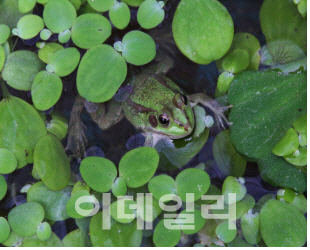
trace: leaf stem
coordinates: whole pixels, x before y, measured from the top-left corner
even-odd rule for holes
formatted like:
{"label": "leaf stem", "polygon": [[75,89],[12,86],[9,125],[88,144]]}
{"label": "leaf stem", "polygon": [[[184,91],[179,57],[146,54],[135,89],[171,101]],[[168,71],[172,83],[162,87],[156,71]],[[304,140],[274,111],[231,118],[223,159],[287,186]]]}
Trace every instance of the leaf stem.
{"label": "leaf stem", "polygon": [[3,94],[3,96],[4,98],[10,96],[10,94],[6,86],[4,81],[1,79],[1,74],[0,77],[0,84]]}

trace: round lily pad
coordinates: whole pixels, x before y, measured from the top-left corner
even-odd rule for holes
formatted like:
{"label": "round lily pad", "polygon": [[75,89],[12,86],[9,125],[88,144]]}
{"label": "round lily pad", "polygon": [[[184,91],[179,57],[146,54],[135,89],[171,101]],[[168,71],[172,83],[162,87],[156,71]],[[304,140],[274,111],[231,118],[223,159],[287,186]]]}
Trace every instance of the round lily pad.
{"label": "round lily pad", "polygon": [[86,191],[90,192],[90,187],[85,183],[78,181],[79,182],[75,183],[74,187],[73,185],[72,194],[73,194],[77,192],[82,190],[86,190]]}
{"label": "round lily pad", "polygon": [[237,221],[239,219],[246,213],[251,209],[253,209],[255,205],[255,200],[251,195],[247,194],[246,194],[243,199],[235,204],[236,208],[236,217]]}
{"label": "round lily pad", "polygon": [[25,237],[22,241],[22,247],[42,247],[40,248],[47,247],[63,247],[63,245],[61,241],[56,234],[52,232],[52,233],[51,237],[47,240],[46,241],[42,241],[35,235],[31,237]]}
{"label": "round lily pad", "polygon": [[24,167],[25,165],[33,162],[33,151],[35,146],[39,140],[42,136],[46,135],[47,132],[43,121],[35,108],[26,102],[19,98],[12,96],[3,99],[0,103],[0,148],[6,148],[14,154],[18,161],[18,169]]}
{"label": "round lily pad", "polygon": [[0,174],[0,201],[3,199],[6,194],[7,190],[7,184],[5,179],[2,174],[1,176]]}
{"label": "round lily pad", "polygon": [[167,175],[159,175],[154,177],[149,181],[148,186],[149,191],[153,194],[154,197],[158,200],[163,196],[167,194],[175,194],[177,193],[176,188],[176,184],[173,178]]}
{"label": "round lily pad", "polygon": [[124,2],[128,4],[128,5],[133,7],[137,7],[145,0],[122,0],[122,2]]}
{"label": "round lily pad", "polygon": [[241,219],[241,226],[242,232],[244,237],[248,243],[253,245],[259,243],[261,240],[261,236],[259,228],[259,213],[254,213],[253,214],[252,209],[247,212],[249,213],[244,214]]}
{"label": "round lily pad", "polygon": [[[80,219],[85,217],[85,215],[81,215],[76,209],[77,204],[76,203],[78,199],[84,196],[90,196],[90,194],[88,191],[84,190],[80,190],[80,191],[75,192],[71,197],[66,205],[66,210],[68,215],[72,218],[76,219]],[[89,215],[91,213],[93,208],[94,208],[93,203],[89,202],[84,202],[79,205],[79,208],[89,211]],[[84,212],[86,212],[85,210]]]}
{"label": "round lily pad", "polygon": [[2,44],[9,38],[10,34],[10,29],[7,25],[3,24],[0,24],[0,44]]}
{"label": "round lily pad", "polygon": [[285,156],[284,159],[290,163],[296,166],[306,166],[307,164],[307,147],[299,147],[298,152],[298,154],[296,154],[296,152],[292,154]]}
{"label": "round lily pad", "polygon": [[38,203],[34,202],[30,202],[28,203],[24,203],[16,207],[15,207],[9,212],[8,217],[8,221],[13,231],[15,231],[18,235],[26,237],[27,236],[33,236],[36,232],[37,228],[44,218],[44,210],[42,206]]}
{"label": "round lily pad", "polygon": [[90,241],[88,235],[86,235],[81,229],[77,229],[73,231],[72,231],[65,236],[62,241],[64,245],[64,247],[91,247]]}
{"label": "round lily pad", "polygon": [[[180,226],[181,229],[184,234],[188,234],[188,235],[197,233],[198,232],[202,229],[206,221],[202,216],[202,212],[200,210],[196,210],[196,208],[193,212],[189,212],[185,210],[184,210],[181,212],[176,220],[176,221]],[[193,220],[193,222],[189,224],[188,222],[187,224],[187,219],[189,219],[189,218]],[[190,229],[188,227],[194,227]]]}
{"label": "round lily pad", "polygon": [[232,73],[228,72],[224,71],[226,72],[221,73],[221,74],[218,79],[217,86],[217,87],[220,92],[225,92],[223,93],[227,92],[233,79],[234,79],[234,75]]}
{"label": "round lily pad", "polygon": [[[138,196],[136,200],[137,206],[137,217],[139,217],[144,221],[148,222],[152,222],[157,218],[158,218],[162,211],[161,207],[159,206],[159,202],[150,195],[146,194],[143,198],[143,196]],[[140,193],[140,192],[141,191],[137,192]]]}
{"label": "round lily pad", "polygon": [[77,88],[80,95],[89,101],[98,103],[99,102],[104,102],[111,99],[125,79],[127,72],[127,67],[125,59],[109,45],[96,45],[86,52],[81,61],[78,69],[77,76]]}
{"label": "round lily pad", "polygon": [[229,229],[229,226],[233,227],[232,226],[232,222],[225,221],[221,223],[216,227],[216,234],[220,240],[221,240],[225,243],[229,243],[229,242],[233,241],[237,234],[237,229]]}
{"label": "round lily pad", "polygon": [[147,183],[151,179],[155,173],[158,166],[159,160],[159,156],[155,148],[148,147],[139,147],[128,152],[123,156],[119,164],[119,174],[126,182],[128,187],[135,188],[140,187]]}
{"label": "round lily pad", "polygon": [[127,191],[127,187],[126,183],[124,179],[119,177],[119,178],[116,179],[112,186],[112,192],[115,197],[121,196],[125,196],[125,195]]}
{"label": "round lily pad", "polygon": [[93,9],[97,11],[102,12],[108,11],[113,4],[113,0],[87,0],[89,4]]}
{"label": "round lily pad", "polygon": [[73,24],[71,34],[72,32],[72,41],[79,47],[84,49],[88,49],[96,45],[102,44],[111,34],[112,27],[110,23],[107,18],[102,15],[91,13],[81,15],[77,18]]}
{"label": "round lily pad", "polygon": [[34,7],[36,3],[36,0],[19,0],[18,3],[19,7],[19,11],[22,13],[26,13],[32,10]]}
{"label": "round lily pad", "polygon": [[38,55],[39,57],[44,63],[48,64],[52,55],[57,51],[63,49],[64,49],[63,46],[57,43],[47,43],[49,44],[45,44],[45,46],[39,50]]}
{"label": "round lily pad", "polygon": [[4,217],[0,217],[0,243],[2,243],[8,239],[10,234],[10,229],[11,231],[9,224],[5,218]]}
{"label": "round lily pad", "polygon": [[69,1],[59,0],[49,0],[47,4],[45,5],[43,13],[43,17],[46,27],[54,33],[59,33],[66,30],[71,28],[75,19],[76,19],[77,14],[75,9],[73,5]]}
{"label": "round lily pad", "polygon": [[[184,170],[180,173],[177,176],[175,181],[176,183],[177,193],[179,197],[180,197],[182,201],[191,202],[195,201],[201,198],[201,195],[203,195],[208,191],[210,184],[210,178],[208,174],[204,171],[200,169],[194,168],[191,168]],[[186,194],[192,194],[194,195],[193,200],[191,198],[187,199],[186,198]]]}
{"label": "round lily pad", "polygon": [[105,158],[99,157],[87,157],[81,162],[80,169],[81,174],[85,182],[95,191],[105,193],[103,192],[108,192],[111,188],[117,175],[117,170],[114,164],[109,160]]}
{"label": "round lily pad", "polygon": [[58,36],[58,41],[61,43],[66,43],[70,40],[71,36],[71,32],[70,30],[67,30],[60,32]]}
{"label": "round lily pad", "polygon": [[60,78],[56,74],[47,72],[48,71],[42,71],[37,74],[37,75],[34,80],[32,85],[31,92],[33,103],[37,110],[43,110],[41,111],[47,110],[56,104],[60,97],[62,92],[62,82]]}
{"label": "round lily pad", "polygon": [[236,74],[248,68],[250,60],[249,55],[247,51],[242,49],[235,49],[227,55],[225,57],[222,62],[222,66],[225,71]]}
{"label": "round lily pad", "polygon": [[2,71],[2,77],[7,83],[7,84],[16,89],[21,90],[27,91],[31,90],[31,86],[34,78],[41,70],[44,70],[45,64],[39,59],[38,55],[33,52],[25,50],[19,50],[21,51],[16,51],[9,54],[7,61]]}
{"label": "round lily pad", "polygon": [[29,39],[34,37],[39,34],[40,31],[44,28],[44,24],[43,20],[40,16],[29,14],[31,15],[26,15],[21,18],[18,22],[17,24],[17,28],[12,30],[12,32],[13,34],[18,36],[23,39]]}
{"label": "round lily pad", "polygon": [[[121,199],[119,199],[111,204],[110,209],[111,214],[112,218],[121,223],[129,223],[133,221],[135,219],[136,209],[132,209],[131,207],[136,207],[136,202],[133,200],[125,197]],[[118,211],[119,209],[120,213]],[[123,210],[122,208],[123,206]]]}
{"label": "round lily pad", "polygon": [[48,40],[50,37],[52,33],[51,31],[47,29],[42,29],[44,30],[41,30],[40,34],[40,38],[43,40]]}
{"label": "round lily pad", "polygon": [[[224,200],[226,204],[230,205],[243,199],[247,192],[247,190],[244,184],[244,178],[240,177],[241,178],[236,178],[232,176],[228,176],[225,180],[222,187],[222,193],[224,196]],[[228,193],[229,194],[231,193],[235,193],[236,195],[236,200],[234,201],[229,199]]]}
{"label": "round lily pad", "polygon": [[72,47],[70,48],[62,49],[57,51],[53,54],[52,54],[50,58],[49,63],[47,66],[48,71],[51,71],[61,77],[67,76],[68,75],[72,73],[78,65],[80,60],[80,53],[76,48]]}
{"label": "round lily pad", "polygon": [[51,226],[46,222],[42,222],[44,223],[40,223],[38,227],[36,232],[36,236],[37,236],[39,240],[44,241],[48,240],[51,237],[52,233]]}
{"label": "round lily pad", "polygon": [[174,247],[180,241],[181,237],[181,230],[179,229],[168,229],[164,224],[164,220],[161,220],[157,225],[154,231],[153,238],[153,242],[156,247]]}
{"label": "round lily pad", "polygon": [[[101,211],[91,218],[91,221],[89,227],[89,232],[91,240],[93,246],[106,247],[140,247],[142,240],[142,230],[137,230],[137,220],[135,220],[131,223],[123,224],[118,222],[111,218],[111,222],[107,216],[111,217],[110,214],[105,212],[104,216]],[[112,224],[106,224],[109,220]],[[103,229],[103,225],[105,228],[109,228],[109,230]]]}
{"label": "round lily pad", "polygon": [[35,147],[34,154],[34,167],[40,177],[45,185],[49,188],[54,191],[58,191],[64,189],[68,184],[70,180],[71,174],[70,164],[68,158],[60,141],[52,134],[48,134],[40,139]]}
{"label": "round lily pad", "polygon": [[109,17],[112,23],[115,27],[119,29],[123,29],[127,27],[130,21],[130,10],[127,4],[123,2],[120,2],[116,1],[109,11]]}
{"label": "round lily pad", "polygon": [[184,55],[194,62],[201,64],[207,64],[222,57],[229,49],[233,39],[234,29],[232,18],[224,6],[218,0],[182,0],[179,4],[175,13],[172,26],[174,39],[178,47]]}
{"label": "round lily pad", "polygon": [[268,247],[299,247],[303,246],[306,242],[307,236],[307,224],[306,220],[304,216],[298,209],[291,205],[283,203],[277,200],[268,200],[264,205],[261,210],[260,215],[260,230],[262,237],[264,241]]}
{"label": "round lily pad", "polygon": [[153,60],[156,54],[156,48],[155,43],[151,36],[143,32],[139,31],[131,31],[124,36],[122,42],[122,55],[128,63],[130,63],[138,66],[146,64]]}
{"label": "round lily pad", "polygon": [[161,23],[164,20],[165,12],[163,9],[164,4],[163,0],[159,2],[155,0],[146,0],[140,4],[138,11],[137,16],[138,23],[145,29],[151,29],[155,27]]}
{"label": "round lily pad", "polygon": [[0,1],[0,10],[4,10],[6,11],[1,11],[0,19],[0,23],[2,24],[6,24],[10,29],[12,29],[17,26],[16,25],[18,21],[24,14],[19,11],[18,4],[19,0],[4,0]]}
{"label": "round lily pad", "polygon": [[286,156],[293,153],[298,149],[299,145],[299,140],[298,135],[295,129],[291,128],[290,127],[284,136],[272,150],[273,153],[279,156]]}
{"label": "round lily pad", "polygon": [[9,150],[4,148],[0,148],[0,174],[8,174],[13,172],[17,167],[18,163],[16,158],[14,154]]}
{"label": "round lily pad", "polygon": [[46,123],[46,125],[47,131],[55,135],[60,141],[64,139],[66,136],[68,132],[68,125],[61,121],[56,119],[52,119],[50,122]]}
{"label": "round lily pad", "polygon": [[301,134],[307,134],[307,114],[304,114],[304,115],[300,117],[295,121],[294,120],[293,126],[298,133]]}
{"label": "round lily pad", "polygon": [[69,217],[66,212],[65,207],[67,203],[70,198],[71,190],[72,192],[72,187],[68,186],[60,191],[52,191],[41,181],[32,185],[29,189],[27,193],[27,202],[35,202],[40,203],[43,207],[45,211],[45,219],[53,221],[60,221],[68,219]]}

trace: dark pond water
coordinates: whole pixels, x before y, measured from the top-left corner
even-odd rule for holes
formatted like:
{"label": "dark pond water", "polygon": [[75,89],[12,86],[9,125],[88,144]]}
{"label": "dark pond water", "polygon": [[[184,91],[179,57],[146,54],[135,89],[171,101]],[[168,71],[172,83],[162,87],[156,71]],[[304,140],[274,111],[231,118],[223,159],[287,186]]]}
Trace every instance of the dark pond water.
{"label": "dark pond water", "polygon": [[[171,29],[172,18],[179,0],[172,0],[166,7],[166,16],[164,22],[150,32],[157,44],[158,48],[165,50],[175,60],[175,66],[167,75],[188,93],[204,93],[214,97],[217,79],[219,74],[214,62],[208,65],[198,65],[190,61],[180,53],[173,41]],[[125,118],[110,129],[102,132],[86,112],[82,112],[82,119],[87,127],[88,148],[96,146],[98,150],[91,150],[90,154],[102,154],[98,148],[104,152],[105,157],[111,160],[117,165],[122,156],[127,152],[126,143],[129,138],[133,135],[139,133]],[[261,29],[259,19],[259,11],[263,1],[261,0],[225,0],[221,1],[228,10],[233,19],[235,27],[235,33],[240,32],[249,32],[256,36],[263,46],[265,42]],[[9,186],[9,190],[6,196],[0,203],[0,216],[6,216],[9,211],[13,206],[25,201],[25,195],[19,192],[24,185],[35,181],[31,176],[32,165],[28,165],[22,169],[16,171],[6,177]],[[207,163],[208,166],[207,171],[210,175],[212,184],[221,187],[222,183],[225,178],[215,163],[212,151],[212,147],[215,137],[221,130],[216,126],[211,129],[209,139],[202,149],[184,168],[190,167],[194,167],[200,163]],[[264,195],[268,193],[276,193],[277,189],[266,183],[261,179],[257,165],[254,163],[248,163],[245,174],[246,186],[249,194],[257,200]],[[63,79],[64,89],[61,99],[54,108],[64,114],[68,120],[70,117],[70,112],[77,92],[76,87],[76,71]],[[62,239],[66,234],[76,228],[75,221],[71,219],[63,222],[56,222],[53,227],[53,231]],[[132,9],[132,18],[130,26],[125,30],[121,32],[115,31],[106,43],[113,45],[114,42],[120,40],[127,31],[140,28],[135,19],[136,10]],[[20,50],[25,49],[34,51],[38,50],[35,45],[39,38],[35,38],[27,41],[17,40],[15,50]],[[18,96],[31,103],[31,98],[29,93],[19,91],[10,89],[11,94]],[[129,66],[129,73],[134,74],[141,71],[146,67],[135,67]],[[75,160],[72,163],[72,168],[77,171],[79,162]],[[177,169],[168,173],[174,177],[181,171]],[[43,10],[39,8],[34,11],[40,15]],[[63,140],[63,145],[66,146],[67,138]],[[65,46],[72,46],[70,40]],[[82,49],[81,54],[86,53]]]}

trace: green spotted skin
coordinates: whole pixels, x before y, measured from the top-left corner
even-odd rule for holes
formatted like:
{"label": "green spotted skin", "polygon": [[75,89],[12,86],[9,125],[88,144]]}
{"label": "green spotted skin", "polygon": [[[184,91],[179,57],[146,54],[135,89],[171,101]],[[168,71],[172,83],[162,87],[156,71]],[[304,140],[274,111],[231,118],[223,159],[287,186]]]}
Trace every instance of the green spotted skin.
{"label": "green spotted skin", "polygon": [[[126,118],[137,128],[147,132],[162,134],[166,135],[173,139],[181,138],[190,134],[194,127],[194,115],[189,100],[175,83],[165,76],[157,74],[151,74],[147,76],[138,76],[132,91],[130,95],[123,104],[123,107]],[[169,122],[165,124],[161,123],[160,115],[168,118]]]}

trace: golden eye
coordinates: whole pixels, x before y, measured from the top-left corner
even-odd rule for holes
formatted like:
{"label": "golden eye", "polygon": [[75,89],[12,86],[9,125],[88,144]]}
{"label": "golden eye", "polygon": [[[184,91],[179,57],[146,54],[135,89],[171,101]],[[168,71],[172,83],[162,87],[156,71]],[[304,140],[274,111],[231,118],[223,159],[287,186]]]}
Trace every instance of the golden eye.
{"label": "golden eye", "polygon": [[182,95],[181,98],[182,102],[186,105],[187,105],[187,101],[188,101],[186,96],[184,95]]}
{"label": "golden eye", "polygon": [[161,124],[162,125],[165,127],[168,127],[170,123],[170,119],[168,115],[166,114],[161,114],[159,117],[159,121]]}

